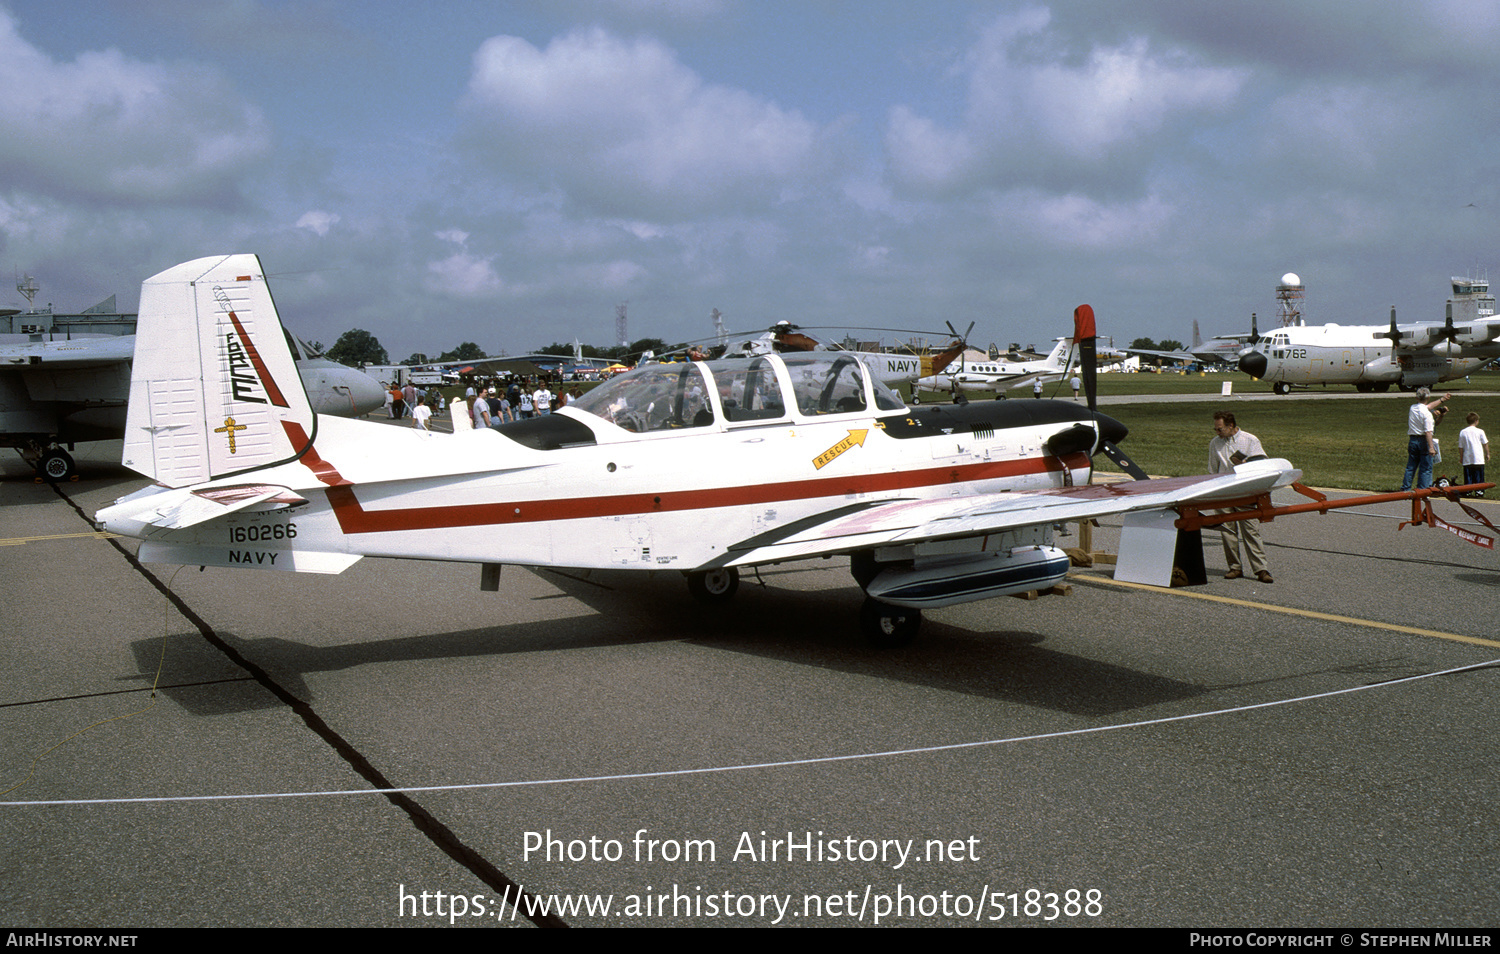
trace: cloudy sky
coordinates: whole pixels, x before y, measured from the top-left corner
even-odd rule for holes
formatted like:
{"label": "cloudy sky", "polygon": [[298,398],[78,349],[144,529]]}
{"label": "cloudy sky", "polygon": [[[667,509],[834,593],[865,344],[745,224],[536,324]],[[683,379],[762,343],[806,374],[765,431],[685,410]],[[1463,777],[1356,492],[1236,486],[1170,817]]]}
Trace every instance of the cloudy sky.
{"label": "cloudy sky", "polygon": [[1500,271],[1495,228],[1500,199],[1500,3],[1495,0],[1085,0],[1051,3],[914,0],[439,0],[425,4],[368,0],[0,0],[0,308],[24,305],[11,277],[29,272],[58,310],[79,310],[113,293],[133,311],[142,279],[181,261],[217,253],[257,252],[268,270],[283,318],[300,335],[329,344],[352,326],[373,331],[396,359],[473,340],[492,353],[519,353],[557,340],[612,344],[616,303],[628,303],[631,337],[706,337],[714,307],[738,330],[786,319],[803,324],[919,328],[976,322],[975,343],[1043,342],[1064,332],[1076,303],[1093,303],[1105,335],[1189,339],[1194,318],[1207,334],[1247,329],[1251,311],[1273,317],[1275,284],[1287,270],[1303,276],[1309,321],[1383,322],[1392,303],[1403,320],[1440,319],[1449,275]]}

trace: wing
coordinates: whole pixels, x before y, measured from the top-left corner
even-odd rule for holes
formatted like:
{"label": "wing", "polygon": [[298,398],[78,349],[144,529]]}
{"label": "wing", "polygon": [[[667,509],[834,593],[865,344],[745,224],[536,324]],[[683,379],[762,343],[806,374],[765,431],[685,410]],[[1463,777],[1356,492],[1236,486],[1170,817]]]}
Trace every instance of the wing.
{"label": "wing", "polygon": [[1294,483],[1302,474],[1285,460],[1275,459],[1242,463],[1234,473],[1093,485],[1030,493],[993,493],[954,498],[889,501],[853,505],[733,544],[724,555],[699,569],[760,564],[836,554],[879,547],[965,538],[1054,523],[1147,511],[1167,511],[1180,506],[1211,507],[1218,503],[1254,497]]}
{"label": "wing", "polygon": [[118,365],[131,361],[134,351],[135,335],[86,338],[18,344],[0,345],[0,369],[25,370],[68,370]]}
{"label": "wing", "polygon": [[1127,348],[1119,350],[1126,354],[1156,357],[1178,361],[1189,362],[1200,360],[1196,354],[1185,351],[1157,351]]}
{"label": "wing", "polygon": [[1452,340],[1462,348],[1473,349],[1480,353],[1494,353],[1498,348],[1496,339],[1500,337],[1500,318],[1483,318],[1455,327]]}
{"label": "wing", "polygon": [[[421,368],[464,373],[477,373],[492,374],[509,373],[522,376],[543,374],[545,370],[530,361],[503,357],[487,357],[478,359],[430,362],[420,365]],[[566,363],[572,361],[571,356],[555,356]]]}
{"label": "wing", "polygon": [[[1414,354],[1434,349],[1449,356],[1479,357],[1500,354],[1500,345],[1495,340],[1500,337],[1500,318],[1482,317],[1456,324],[1451,314],[1442,322],[1424,322],[1397,325],[1393,312],[1390,330],[1373,333],[1372,338],[1390,340],[1397,354]],[[1446,349],[1442,342],[1452,343]]]}
{"label": "wing", "polygon": [[1031,372],[1000,379],[994,382],[994,387],[1011,390],[1031,385],[1040,378],[1045,384],[1064,378],[1064,373],[1053,369],[1049,370]]}

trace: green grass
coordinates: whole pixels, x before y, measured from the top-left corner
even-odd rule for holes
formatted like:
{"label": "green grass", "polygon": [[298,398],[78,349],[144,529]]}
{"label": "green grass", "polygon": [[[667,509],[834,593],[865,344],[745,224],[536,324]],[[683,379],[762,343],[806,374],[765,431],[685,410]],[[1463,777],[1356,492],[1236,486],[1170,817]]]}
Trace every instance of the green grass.
{"label": "green grass", "polygon": [[[1101,374],[1097,376],[1098,395],[1102,396],[1169,395],[1196,394],[1216,396],[1220,394],[1223,382],[1231,382],[1234,394],[1271,394],[1272,386],[1236,372],[1183,375],[1179,373]],[[1472,376],[1472,383],[1458,380],[1443,383],[1433,388],[1440,393],[1451,391],[1456,395],[1466,391],[1500,391],[1500,372],[1486,371]],[[1071,390],[1064,381],[1045,385],[1044,398],[1071,397]],[[1356,393],[1352,385],[1335,385],[1309,389],[1311,393]],[[1008,392],[1013,397],[1031,397],[1030,387]],[[933,396],[924,393],[924,400],[933,400]],[[980,392],[974,397],[987,398],[987,394]]]}
{"label": "green grass", "polygon": [[[1175,476],[1206,473],[1208,441],[1212,438],[1212,411],[1221,408],[1234,411],[1240,427],[1258,437],[1269,456],[1286,458],[1304,471],[1303,482],[1309,485],[1386,492],[1400,487],[1407,457],[1406,417],[1411,401],[1387,399],[1336,401],[1299,401],[1289,396],[1284,402],[1236,402],[1232,398],[1216,404],[1142,404],[1116,405],[1102,409],[1131,429],[1121,447],[1152,475]],[[1436,431],[1445,459],[1434,472],[1461,479],[1457,433],[1465,426],[1464,418],[1470,410],[1480,413],[1480,426],[1490,432],[1500,432],[1500,397],[1463,398],[1456,389],[1447,418]],[[1094,462],[1102,470],[1117,470],[1102,454]]]}

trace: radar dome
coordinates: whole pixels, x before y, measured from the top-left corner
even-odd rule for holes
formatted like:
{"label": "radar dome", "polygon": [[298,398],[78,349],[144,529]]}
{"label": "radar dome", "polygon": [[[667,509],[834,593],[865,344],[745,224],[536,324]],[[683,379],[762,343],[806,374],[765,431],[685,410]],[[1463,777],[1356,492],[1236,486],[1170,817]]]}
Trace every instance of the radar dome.
{"label": "radar dome", "polygon": [[1302,282],[1297,274],[1289,272],[1281,277],[1280,284],[1284,286],[1301,286]]}

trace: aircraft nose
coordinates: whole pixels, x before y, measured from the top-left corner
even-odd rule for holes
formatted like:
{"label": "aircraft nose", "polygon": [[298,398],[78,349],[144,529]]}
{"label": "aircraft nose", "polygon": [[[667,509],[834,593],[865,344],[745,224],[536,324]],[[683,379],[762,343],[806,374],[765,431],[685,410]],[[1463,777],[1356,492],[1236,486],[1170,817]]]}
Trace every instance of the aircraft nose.
{"label": "aircraft nose", "polygon": [[1265,376],[1268,366],[1267,358],[1262,352],[1252,350],[1241,356],[1238,363],[1239,370],[1250,375],[1255,378],[1259,379]]}
{"label": "aircraft nose", "polygon": [[348,375],[352,401],[358,415],[369,413],[383,406],[386,394],[380,384],[362,372],[356,372]]}
{"label": "aircraft nose", "polygon": [[1121,422],[1107,415],[1095,413],[1095,417],[1099,428],[1101,438],[1106,442],[1117,444],[1128,435],[1128,428]]}

